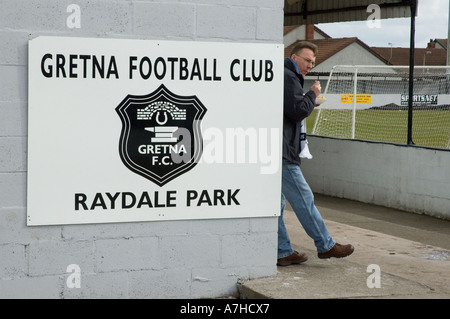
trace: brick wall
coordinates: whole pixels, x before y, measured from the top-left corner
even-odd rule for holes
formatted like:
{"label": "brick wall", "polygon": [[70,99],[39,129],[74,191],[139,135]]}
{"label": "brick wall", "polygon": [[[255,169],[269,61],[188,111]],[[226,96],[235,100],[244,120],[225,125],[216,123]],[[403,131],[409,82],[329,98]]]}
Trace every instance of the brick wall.
{"label": "brick wall", "polygon": [[[189,298],[214,297],[237,293],[236,284],[239,278],[253,278],[275,274],[277,218],[252,218],[224,220],[206,220],[30,227],[26,226],[27,137],[27,60],[28,40],[40,35],[181,40],[259,42],[282,43],[283,0],[170,0],[166,1],[100,0],[0,0],[0,298]],[[78,284],[75,278],[74,274],[80,274]]]}

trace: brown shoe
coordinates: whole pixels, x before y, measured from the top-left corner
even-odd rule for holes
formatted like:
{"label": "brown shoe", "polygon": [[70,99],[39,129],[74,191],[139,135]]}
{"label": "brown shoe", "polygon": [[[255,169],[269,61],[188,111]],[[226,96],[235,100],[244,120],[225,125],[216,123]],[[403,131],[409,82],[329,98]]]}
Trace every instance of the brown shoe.
{"label": "brown shoe", "polygon": [[353,253],[354,249],[355,248],[351,245],[342,245],[338,243],[336,243],[329,251],[322,253],[318,253],[318,258],[323,259],[334,257],[336,258],[340,258],[348,256]]}
{"label": "brown shoe", "polygon": [[308,258],[306,254],[297,252],[298,251],[294,251],[291,255],[277,260],[277,265],[280,266],[287,266],[293,264],[299,264],[304,262],[308,260]]}

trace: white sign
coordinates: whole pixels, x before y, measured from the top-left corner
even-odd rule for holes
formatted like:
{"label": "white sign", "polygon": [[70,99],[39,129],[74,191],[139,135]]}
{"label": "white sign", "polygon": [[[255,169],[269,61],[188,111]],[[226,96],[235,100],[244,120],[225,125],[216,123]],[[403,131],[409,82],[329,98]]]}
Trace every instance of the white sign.
{"label": "white sign", "polygon": [[29,41],[28,204],[28,225],[74,224],[166,220],[278,216],[280,211],[281,179],[283,61],[283,44],[230,43],[55,37],[41,36]]}

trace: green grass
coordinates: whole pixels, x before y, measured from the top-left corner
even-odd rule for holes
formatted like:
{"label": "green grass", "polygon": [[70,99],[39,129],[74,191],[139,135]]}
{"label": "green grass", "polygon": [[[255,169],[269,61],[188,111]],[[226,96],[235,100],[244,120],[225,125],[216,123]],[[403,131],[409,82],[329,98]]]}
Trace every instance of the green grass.
{"label": "green grass", "polygon": [[[402,110],[377,110],[368,109],[356,111],[355,132],[355,139],[361,139],[388,142],[400,143],[407,144],[408,111]],[[413,113],[413,122],[412,134],[413,142],[417,145],[444,148],[450,148],[450,110],[415,110]],[[319,131],[315,133],[321,135],[351,138],[351,110],[332,111],[323,109],[321,114]],[[307,131],[311,134],[317,115],[318,111],[314,110],[312,114],[307,118]]]}

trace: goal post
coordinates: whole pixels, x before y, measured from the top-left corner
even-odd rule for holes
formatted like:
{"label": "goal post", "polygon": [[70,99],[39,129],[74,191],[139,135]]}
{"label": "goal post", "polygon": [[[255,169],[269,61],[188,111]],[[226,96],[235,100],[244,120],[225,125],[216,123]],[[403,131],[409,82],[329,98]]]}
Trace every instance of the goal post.
{"label": "goal post", "polygon": [[[330,71],[323,95],[327,100],[316,108],[314,124],[311,133],[317,135],[400,143],[407,143],[408,132],[409,66],[336,65]],[[418,145],[442,148],[449,148],[450,130],[450,67],[440,66],[416,66],[414,73],[413,111],[413,140]]]}

